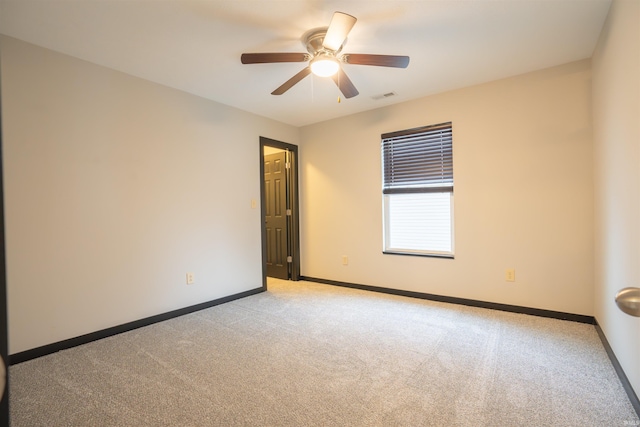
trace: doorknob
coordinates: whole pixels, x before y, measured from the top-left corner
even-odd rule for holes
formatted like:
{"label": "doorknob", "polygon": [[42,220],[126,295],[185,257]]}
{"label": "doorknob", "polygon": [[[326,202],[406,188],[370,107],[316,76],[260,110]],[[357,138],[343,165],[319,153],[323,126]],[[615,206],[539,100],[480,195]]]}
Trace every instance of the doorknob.
{"label": "doorknob", "polygon": [[629,315],[636,317],[640,317],[640,288],[632,287],[628,287],[621,290],[616,294],[615,301],[619,309]]}

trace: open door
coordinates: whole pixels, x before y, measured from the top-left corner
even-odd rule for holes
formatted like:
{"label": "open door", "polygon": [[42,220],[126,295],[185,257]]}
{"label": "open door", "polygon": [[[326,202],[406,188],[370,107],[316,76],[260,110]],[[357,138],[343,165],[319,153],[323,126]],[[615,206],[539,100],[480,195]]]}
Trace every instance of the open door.
{"label": "open door", "polygon": [[266,288],[266,276],[283,279],[299,280],[300,271],[299,248],[298,183],[297,164],[298,155],[297,146],[261,137],[260,142],[261,196],[262,220],[262,246],[264,283]]}
{"label": "open door", "polygon": [[272,149],[276,152],[272,152],[265,147],[264,162],[264,188],[266,243],[266,273],[268,277],[273,277],[288,280],[290,276],[289,260],[291,259],[289,253],[289,227],[287,215],[292,212],[288,209],[287,196],[287,178],[290,165],[287,158],[289,153],[284,150]]}

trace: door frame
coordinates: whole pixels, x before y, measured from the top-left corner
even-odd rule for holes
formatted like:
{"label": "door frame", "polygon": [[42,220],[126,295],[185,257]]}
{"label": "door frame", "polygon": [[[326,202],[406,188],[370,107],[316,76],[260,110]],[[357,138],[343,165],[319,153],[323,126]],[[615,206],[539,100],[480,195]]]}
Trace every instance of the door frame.
{"label": "door frame", "polygon": [[0,402],[0,427],[8,427],[10,423],[9,410],[9,369],[8,334],[7,303],[6,259],[4,206],[3,158],[2,153],[3,144],[2,137],[2,103],[0,98],[0,359],[0,363],[4,364],[5,372],[5,381],[3,385],[4,388]]}
{"label": "door frame", "polygon": [[260,219],[261,223],[262,269],[263,289],[267,290],[266,280],[267,242],[265,218],[266,214],[266,202],[264,184],[264,147],[266,146],[287,151],[292,154],[290,169],[290,174],[291,178],[288,182],[288,192],[290,196],[289,200],[292,213],[288,222],[289,234],[289,240],[292,260],[291,265],[291,273],[290,280],[298,281],[300,277],[300,261],[299,220],[298,167],[299,161],[298,146],[292,144],[286,143],[261,136],[259,145],[260,173],[260,189],[261,211]]}

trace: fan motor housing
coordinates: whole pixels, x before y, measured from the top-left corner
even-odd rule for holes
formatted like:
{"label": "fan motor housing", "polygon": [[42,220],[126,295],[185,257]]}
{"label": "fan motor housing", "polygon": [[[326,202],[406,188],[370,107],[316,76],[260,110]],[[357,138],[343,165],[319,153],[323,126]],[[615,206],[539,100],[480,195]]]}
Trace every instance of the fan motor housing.
{"label": "fan motor housing", "polygon": [[339,53],[346,42],[346,38],[345,40],[338,50],[332,51],[328,49],[323,46],[323,42],[327,32],[328,27],[320,27],[308,31],[302,36],[302,41],[306,48],[309,53],[314,56],[318,53],[323,51],[333,53],[333,55],[337,55]]}

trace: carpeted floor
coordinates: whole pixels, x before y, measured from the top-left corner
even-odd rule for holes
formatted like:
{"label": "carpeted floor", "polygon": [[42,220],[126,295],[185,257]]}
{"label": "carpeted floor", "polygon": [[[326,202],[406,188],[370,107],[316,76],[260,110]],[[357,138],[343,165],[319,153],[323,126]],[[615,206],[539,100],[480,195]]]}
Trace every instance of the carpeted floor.
{"label": "carpeted floor", "polygon": [[621,426],[640,424],[592,325],[392,296],[305,282],[271,281],[266,292],[10,367],[11,427],[64,426],[342,426]]}

